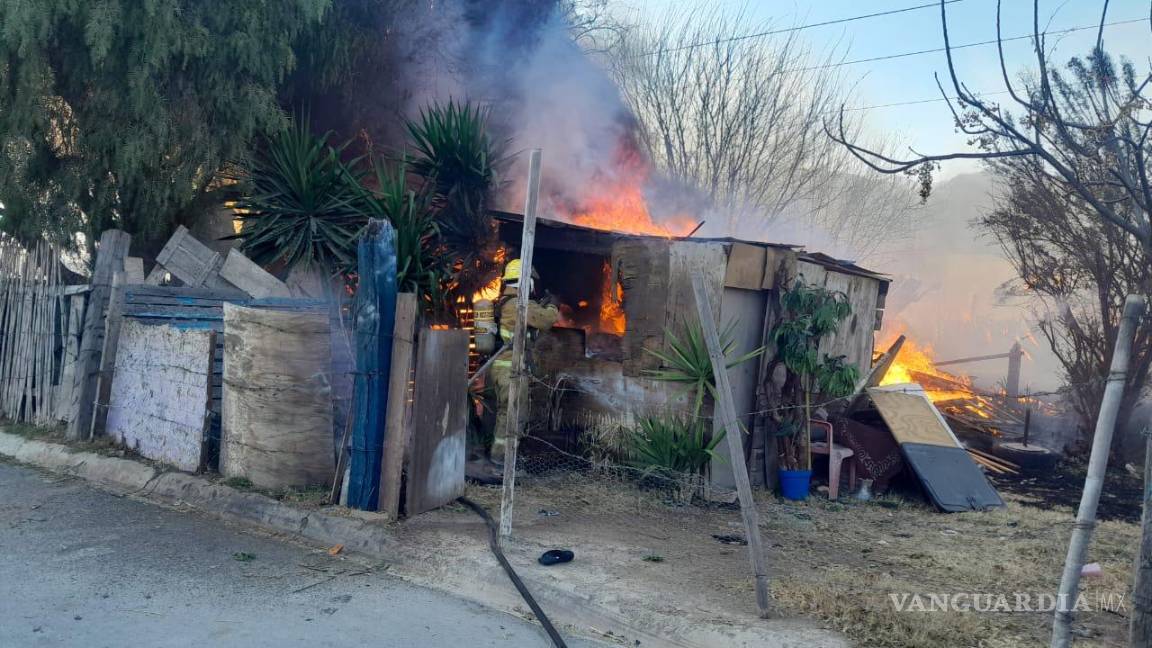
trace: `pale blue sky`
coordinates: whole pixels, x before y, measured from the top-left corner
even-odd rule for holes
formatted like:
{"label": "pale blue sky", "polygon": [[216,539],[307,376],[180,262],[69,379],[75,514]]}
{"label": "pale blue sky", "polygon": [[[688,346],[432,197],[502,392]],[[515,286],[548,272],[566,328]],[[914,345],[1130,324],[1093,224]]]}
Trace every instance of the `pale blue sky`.
{"label": "pale blue sky", "polygon": [[[938,6],[905,13],[804,30],[800,34],[818,48],[839,45],[847,50],[846,59],[853,60],[942,47]],[[943,52],[841,67],[848,81],[856,83],[855,106],[866,106],[921,100],[940,97],[932,76],[938,71],[946,82],[946,59]],[[966,138],[953,132],[951,115],[942,101],[915,105],[871,109],[865,113],[865,122],[873,133],[895,133],[901,141],[925,153],[964,149]],[[776,28],[807,24],[924,4],[931,0],[870,0],[778,1],[712,0],[716,4],[737,11],[744,7],[749,18],[767,22]],[[1149,3],[1145,0],[1114,0],[1110,3],[1108,22],[1143,19],[1140,23],[1107,27],[1104,39],[1109,50],[1133,58],[1138,69],[1148,69],[1152,50],[1152,36],[1148,25]],[[950,36],[954,45],[995,39],[995,0],[964,0],[948,5]],[[994,44],[957,51],[955,59],[961,79],[972,89],[987,92],[1003,91]],[[1041,0],[1041,18],[1051,32],[1098,23],[1102,0]],[[1049,37],[1049,48],[1054,50],[1053,62],[1064,63],[1070,56],[1086,54],[1096,38],[1095,29]],[[1004,0],[1004,37],[1030,34],[1033,2],[1026,0]],[[656,17],[669,8],[695,7],[695,0],[617,0],[616,5]],[[1029,39],[1004,44],[1011,74],[1034,62]],[[944,167],[944,176],[975,169],[975,163],[957,162]],[[989,98],[1009,99],[1004,94]]]}

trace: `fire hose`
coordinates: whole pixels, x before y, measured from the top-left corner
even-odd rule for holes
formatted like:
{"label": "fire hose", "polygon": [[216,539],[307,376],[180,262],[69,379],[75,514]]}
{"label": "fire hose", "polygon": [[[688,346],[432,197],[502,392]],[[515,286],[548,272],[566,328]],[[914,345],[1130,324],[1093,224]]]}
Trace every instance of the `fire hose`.
{"label": "fire hose", "polygon": [[555,648],[568,648],[563,639],[506,558],[499,544],[498,529],[494,521],[485,509],[466,497],[459,497],[458,501],[473,511],[483,519],[489,530],[489,545],[492,552],[522,597],[541,624],[551,640]]}

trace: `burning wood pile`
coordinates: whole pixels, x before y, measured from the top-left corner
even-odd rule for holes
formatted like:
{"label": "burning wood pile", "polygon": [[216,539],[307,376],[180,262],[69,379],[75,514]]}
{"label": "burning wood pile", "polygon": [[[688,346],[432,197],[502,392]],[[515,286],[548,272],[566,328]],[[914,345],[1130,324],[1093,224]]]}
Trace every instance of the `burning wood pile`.
{"label": "burning wood pile", "polygon": [[880,385],[891,385],[915,383],[923,387],[925,393],[957,433],[969,432],[981,434],[996,438],[1004,437],[1006,429],[1010,433],[1023,424],[1023,418],[1015,412],[1019,405],[1012,403],[1003,392],[997,394],[981,391],[974,387],[969,377],[950,373],[937,367],[929,349],[921,346],[910,340],[905,340],[894,362],[880,381]]}

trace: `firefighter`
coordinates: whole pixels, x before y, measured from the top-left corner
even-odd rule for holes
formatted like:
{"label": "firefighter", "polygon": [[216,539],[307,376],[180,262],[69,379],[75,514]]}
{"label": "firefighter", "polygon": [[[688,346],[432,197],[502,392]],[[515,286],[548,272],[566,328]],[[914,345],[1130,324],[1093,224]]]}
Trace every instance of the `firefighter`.
{"label": "firefighter", "polygon": [[[502,469],[506,443],[505,432],[506,419],[509,408],[509,391],[512,365],[510,348],[516,325],[521,259],[515,258],[507,263],[503,274],[502,293],[495,309],[497,317],[500,337],[507,349],[492,362],[489,375],[495,394],[496,421],[493,441],[490,451],[490,459],[497,469]],[[557,306],[531,299],[528,304],[529,350],[534,331],[551,329],[560,317]],[[532,285],[531,279],[527,288],[531,297]],[[536,276],[533,269],[532,278]]]}

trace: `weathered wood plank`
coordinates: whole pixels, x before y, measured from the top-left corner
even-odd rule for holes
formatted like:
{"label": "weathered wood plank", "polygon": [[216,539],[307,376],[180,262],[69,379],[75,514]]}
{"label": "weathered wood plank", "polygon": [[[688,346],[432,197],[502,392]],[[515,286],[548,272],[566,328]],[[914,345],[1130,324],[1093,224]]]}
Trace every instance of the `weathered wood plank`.
{"label": "weathered wood plank", "polygon": [[331,355],[330,321],[327,313],[278,311],[225,304],[225,349],[220,472],[227,477],[245,477],[258,486],[266,488],[330,486],[335,466],[332,438],[332,408],[330,387]]}
{"label": "weathered wood plank", "polygon": [[129,299],[148,296],[163,298],[197,299],[214,300],[248,299],[248,295],[239,289],[231,288],[211,288],[180,286],[158,286],[141,285],[129,287],[125,292]]}
{"label": "weathered wood plank", "polygon": [[754,290],[759,290],[763,284],[766,264],[766,247],[740,243],[733,243],[728,254],[723,285],[727,287]]}
{"label": "weathered wood plank", "polygon": [[230,250],[221,267],[219,273],[222,278],[255,298],[279,297],[284,298],[292,297],[292,293],[286,284],[267,272],[236,249]]}
{"label": "weathered wood plank", "polygon": [[85,437],[90,429],[94,409],[100,358],[105,330],[105,313],[110,296],[113,271],[123,270],[123,264],[132,236],[119,230],[106,230],[101,237],[91,283],[92,287],[76,367],[73,407],[74,414],[69,425],[67,435],[70,440],[79,440]]}
{"label": "weathered wood plank", "polygon": [[125,273],[118,271],[113,274],[112,287],[105,324],[106,329],[100,363],[100,369],[98,378],[96,407],[92,417],[92,426],[88,436],[90,440],[104,433],[107,419],[107,409],[110,399],[114,371],[124,307]]}
{"label": "weathered wood plank", "polygon": [[371,219],[358,244],[357,269],[359,280],[357,287],[354,327],[355,365],[356,369],[352,419],[347,492],[347,506],[363,510],[377,510],[379,506],[379,486],[382,462],[392,350],[391,337],[395,327],[397,291],[396,277],[397,265],[395,231],[387,221]]}
{"label": "weathered wood plank", "polygon": [[222,303],[207,307],[195,306],[165,305],[130,303],[125,303],[124,312],[127,316],[138,317],[162,318],[196,320],[221,320],[223,316]]}
{"label": "weathered wood plank", "polygon": [[204,468],[204,447],[208,425],[210,352],[215,343],[213,332],[163,326],[150,326],[129,319],[123,323],[111,387],[107,423],[108,435],[147,458],[166,463],[184,471],[194,472]]}
{"label": "weathered wood plank", "polygon": [[[696,243],[685,241],[672,241],[669,248],[669,286],[666,304],[667,328],[682,340],[686,326],[696,321],[696,307],[691,278],[697,274],[703,275],[706,286],[712,294],[721,294],[727,258],[722,243]],[[662,349],[665,354],[672,354],[671,339],[665,336]],[[715,319],[719,317],[719,300],[711,305]]]}
{"label": "weathered wood plank", "polygon": [[159,287],[166,277],[168,273],[161,264],[156,262],[146,277],[143,283],[149,286],[155,286]]}
{"label": "weathered wood plank", "polygon": [[86,294],[75,294],[65,298],[67,302],[67,319],[64,327],[65,335],[63,346],[61,372],[54,403],[55,419],[68,422],[74,413],[71,407],[73,399],[72,395],[75,388],[75,373],[80,344],[80,340],[84,319],[85,306],[87,299]]}
{"label": "weathered wood plank", "polygon": [[415,293],[400,293],[397,298],[396,317],[392,341],[392,364],[390,372],[386,418],[383,463],[380,481],[380,511],[385,513],[389,520],[396,520],[399,515],[403,468],[411,433],[410,386],[412,375],[418,304]]}
{"label": "weathered wood plank", "polygon": [[464,466],[466,455],[468,389],[467,371],[468,333],[462,330],[426,330],[421,331],[416,367],[410,459],[406,489],[406,514],[410,517],[453,501],[464,493]]}
{"label": "weathered wood plank", "polygon": [[222,288],[231,286],[218,275],[224,260],[220,254],[209,248],[193,236],[188,229],[181,224],[157,256],[157,263],[188,286],[195,287]]}
{"label": "weathered wood plank", "polygon": [[144,272],[143,257],[125,257],[124,280],[124,285],[140,285],[144,284],[146,278]]}

